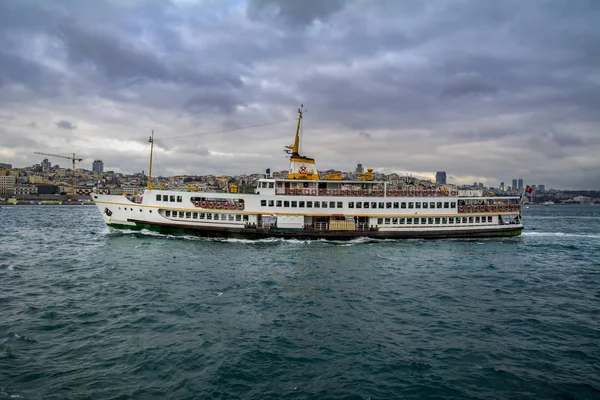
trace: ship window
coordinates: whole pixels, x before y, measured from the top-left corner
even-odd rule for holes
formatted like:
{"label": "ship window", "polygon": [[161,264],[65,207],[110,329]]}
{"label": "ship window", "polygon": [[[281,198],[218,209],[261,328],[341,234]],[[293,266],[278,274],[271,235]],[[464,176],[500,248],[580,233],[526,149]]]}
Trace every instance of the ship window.
{"label": "ship window", "polygon": [[205,213],[199,213],[199,219],[205,219]]}
{"label": "ship window", "polygon": [[321,204],[321,208],[327,208],[327,202],[325,201],[324,200]]}
{"label": "ship window", "polygon": [[213,214],[209,214],[211,213],[207,214],[207,220],[212,220]]}
{"label": "ship window", "polygon": [[389,224],[388,225],[391,223],[391,219],[389,218],[385,218],[385,224]]}
{"label": "ship window", "polygon": [[413,224],[419,224],[419,218],[414,218]]}
{"label": "ship window", "polygon": [[304,208],[305,206],[305,201],[299,201],[299,207]]}
{"label": "ship window", "polygon": [[414,207],[414,203],[413,202],[409,202],[408,204],[408,208],[411,209],[415,208]]}
{"label": "ship window", "polygon": [[307,201],[306,203],[306,207],[308,208],[312,208],[313,204],[313,202],[311,201]]}
{"label": "ship window", "polygon": [[398,218],[392,218],[392,223],[393,225],[397,225],[398,223]]}
{"label": "ship window", "polygon": [[450,207],[451,208],[453,209],[456,208],[456,202],[451,202]]}
{"label": "ship window", "polygon": [[186,212],[186,213],[185,217],[189,219],[190,217],[191,219],[191,212]]}
{"label": "ship window", "polygon": [[420,209],[421,207],[421,202],[415,202],[415,208]]}
{"label": "ship window", "polygon": [[297,201],[291,201],[291,207],[293,208],[297,207]]}
{"label": "ship window", "polygon": [[167,217],[170,217],[171,215],[171,211],[169,210],[168,209],[165,213],[166,218]]}
{"label": "ship window", "polygon": [[362,203],[360,202],[356,202],[356,208],[358,209],[362,208]]}
{"label": "ship window", "polygon": [[219,220],[220,218],[219,219],[219,214],[214,214],[213,219],[214,220]]}
{"label": "ship window", "polygon": [[440,209],[442,208],[442,202],[437,202],[437,208]]}
{"label": "ship window", "polygon": [[378,218],[377,220],[377,224],[380,225],[384,224],[383,223],[383,218]]}
{"label": "ship window", "polygon": [[441,218],[437,217],[435,219],[435,224],[440,224],[440,219]]}
{"label": "ship window", "polygon": [[329,202],[329,208],[335,208],[335,202]]}
{"label": "ship window", "polygon": [[162,195],[162,201],[166,201],[164,202],[168,201],[168,195]]}
{"label": "ship window", "polygon": [[367,209],[369,208],[369,204],[368,202],[364,202],[363,207],[363,208]]}
{"label": "ship window", "polygon": [[393,208],[396,209],[400,208],[399,207],[399,202],[394,202],[393,204]]}
{"label": "ship window", "polygon": [[283,202],[284,206],[284,207],[288,207],[290,206],[290,202],[289,201],[285,201]]}
{"label": "ship window", "polygon": [[475,223],[480,223],[480,217],[478,216],[476,217],[475,218]]}
{"label": "ship window", "polygon": [[175,196],[171,195],[173,196],[170,196],[169,201],[171,202],[175,202]]}
{"label": "ship window", "polygon": [[161,201],[162,196],[159,194],[157,195],[156,196],[156,201]]}
{"label": "ship window", "polygon": [[228,216],[228,220],[230,221],[234,221],[234,216],[233,214],[229,214]]}
{"label": "ship window", "polygon": [[447,208],[445,209],[449,208],[449,202],[444,202],[444,208]]}
{"label": "ship window", "polygon": [[469,223],[473,223],[473,217],[469,217]]}
{"label": "ship window", "polygon": [[275,206],[274,205],[274,200],[269,200],[268,202],[268,206],[271,207]]}
{"label": "ship window", "polygon": [[276,206],[278,207],[282,207],[282,202],[281,200],[277,200],[276,202]]}
{"label": "ship window", "polygon": [[198,219],[198,213],[196,212],[194,212],[192,216],[193,219]]}
{"label": "ship window", "polygon": [[385,207],[385,203],[383,202],[379,202],[379,207],[380,209],[384,209]]}
{"label": "ship window", "polygon": [[262,207],[266,206],[266,200],[261,200],[261,205]]}
{"label": "ship window", "polygon": [[343,208],[343,202],[337,202],[337,208]]}
{"label": "ship window", "polygon": [[248,221],[248,215],[243,215],[243,221]]}
{"label": "ship window", "polygon": [[429,208],[428,207],[428,203],[427,202],[423,202],[422,204],[422,208],[425,209]]}
{"label": "ship window", "polygon": [[320,208],[320,204],[321,205],[319,201],[315,201],[314,204],[314,208]]}
{"label": "ship window", "polygon": [[442,224],[446,224],[448,223],[448,219],[445,217],[443,217],[442,220]]}
{"label": "ship window", "polygon": [[402,202],[401,205],[401,209],[406,209],[406,202]]}
{"label": "ship window", "polygon": [[371,202],[371,207],[372,209],[376,209],[377,207],[377,203],[375,202]]}
{"label": "ship window", "polygon": [[177,202],[182,202],[182,196],[177,196]]}
{"label": "ship window", "polygon": [[423,225],[427,223],[427,218],[421,218],[421,224],[423,224]]}
{"label": "ship window", "polygon": [[237,222],[241,221],[241,217],[243,217],[239,214],[238,213],[235,217]]}
{"label": "ship window", "polygon": [[491,223],[492,221],[492,216],[488,216],[488,222]]}
{"label": "ship window", "polygon": [[428,219],[428,224],[432,224],[434,223],[434,219],[431,217],[429,218]]}
{"label": "ship window", "polygon": [[399,218],[399,224],[404,225],[405,223],[405,218]]}
{"label": "ship window", "polygon": [[435,202],[430,202],[429,207],[429,208],[434,209],[435,207]]}
{"label": "ship window", "polygon": [[462,223],[467,223],[467,217],[462,217]]}
{"label": "ship window", "polygon": [[274,182],[269,182],[269,188],[274,188]]}
{"label": "ship window", "polygon": [[460,224],[461,220],[461,217],[456,217],[456,221],[455,219],[456,224]]}
{"label": "ship window", "polygon": [[348,204],[348,208],[354,208],[354,202],[349,202]]}

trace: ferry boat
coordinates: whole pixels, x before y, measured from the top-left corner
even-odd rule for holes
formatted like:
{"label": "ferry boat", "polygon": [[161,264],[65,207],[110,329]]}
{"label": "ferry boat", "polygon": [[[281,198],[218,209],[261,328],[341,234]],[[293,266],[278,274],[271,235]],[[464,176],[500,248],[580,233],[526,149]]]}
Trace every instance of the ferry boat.
{"label": "ferry boat", "polygon": [[233,237],[254,239],[272,237],[289,238],[345,240],[362,237],[385,239],[423,238],[459,238],[513,236],[520,235],[522,228],[520,197],[495,197],[487,195],[481,190],[461,190],[454,186],[394,186],[384,181],[374,181],[371,168],[357,180],[343,180],[341,174],[321,177],[317,169],[315,159],[300,155],[300,129],[304,110],[300,107],[294,143],[284,149],[291,156],[287,179],[275,179],[268,173],[258,181],[253,193],[239,193],[236,186],[230,185],[226,192],[197,192],[188,185],[187,189],[175,190],[154,187],[152,183],[152,160],[154,137],[150,137],[151,148],[148,184],[142,196],[130,198],[123,196],[92,193],[92,198],[109,228],[140,230],[146,229],[168,234],[190,234],[208,237]]}

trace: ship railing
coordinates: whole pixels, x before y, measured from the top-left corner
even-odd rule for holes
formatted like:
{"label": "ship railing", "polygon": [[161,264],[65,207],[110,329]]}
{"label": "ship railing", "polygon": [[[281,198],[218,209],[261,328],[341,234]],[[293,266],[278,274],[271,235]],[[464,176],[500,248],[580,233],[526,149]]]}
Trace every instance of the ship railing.
{"label": "ship railing", "polygon": [[521,208],[519,204],[509,204],[503,203],[505,204],[477,205],[459,205],[458,209],[458,213],[461,214],[477,213],[486,212],[518,212]]}
{"label": "ship railing", "polygon": [[328,223],[326,222],[315,222],[314,225],[314,230],[317,231],[327,231],[328,229]]}
{"label": "ship railing", "polygon": [[408,190],[390,189],[386,190],[378,189],[326,189],[304,188],[298,188],[288,189],[276,189],[275,194],[280,195],[305,196],[328,196],[351,197],[438,197],[457,196],[457,191],[428,190]]}

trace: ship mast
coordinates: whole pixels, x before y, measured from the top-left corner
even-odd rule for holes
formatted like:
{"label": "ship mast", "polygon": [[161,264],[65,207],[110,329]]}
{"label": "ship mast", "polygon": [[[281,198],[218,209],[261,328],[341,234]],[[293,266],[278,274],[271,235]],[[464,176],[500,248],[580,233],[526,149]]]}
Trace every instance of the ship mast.
{"label": "ship mast", "polygon": [[289,155],[290,151],[292,156],[299,156],[300,138],[299,136],[300,134],[301,121],[305,110],[304,111],[303,106],[301,103],[301,108],[298,109],[298,117],[297,128],[294,142],[293,144],[289,146],[285,146]]}
{"label": "ship mast", "polygon": [[152,134],[149,139],[149,143],[151,144],[150,159],[149,173],[148,180],[147,188],[150,189],[154,189],[154,187],[152,184],[152,167],[153,151],[154,139],[153,141],[154,132],[152,129]]}

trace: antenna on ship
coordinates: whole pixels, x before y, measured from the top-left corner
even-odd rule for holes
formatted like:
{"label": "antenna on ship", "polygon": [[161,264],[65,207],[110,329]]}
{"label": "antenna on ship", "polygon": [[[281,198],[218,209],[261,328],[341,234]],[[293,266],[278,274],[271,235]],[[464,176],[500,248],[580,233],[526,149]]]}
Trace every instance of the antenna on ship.
{"label": "antenna on ship", "polygon": [[154,189],[154,187],[152,184],[152,164],[153,152],[154,138],[153,140],[154,135],[154,131],[152,129],[152,133],[149,139],[149,143],[151,144],[150,159],[149,173],[148,180],[147,188],[150,189]]}

